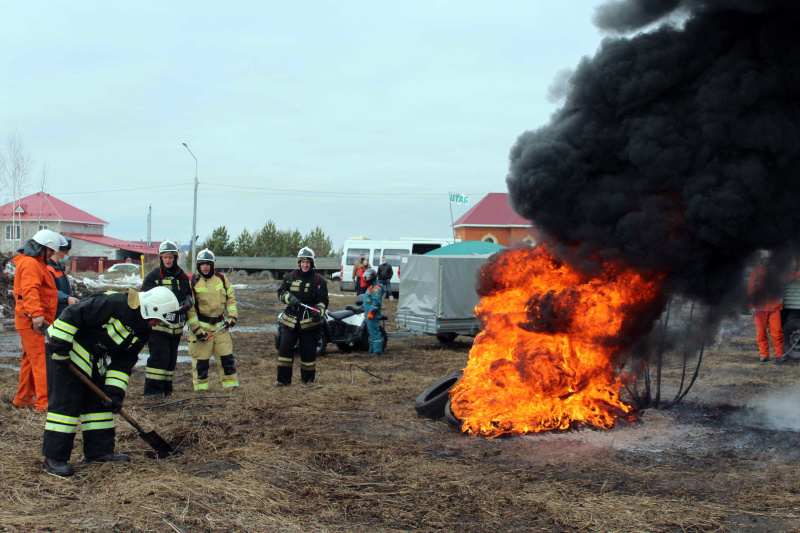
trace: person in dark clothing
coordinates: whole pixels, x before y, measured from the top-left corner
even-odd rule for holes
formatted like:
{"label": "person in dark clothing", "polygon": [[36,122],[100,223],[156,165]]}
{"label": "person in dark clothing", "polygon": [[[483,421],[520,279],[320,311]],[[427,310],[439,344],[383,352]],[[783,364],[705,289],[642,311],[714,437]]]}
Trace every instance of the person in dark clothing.
{"label": "person in dark clothing", "polygon": [[[314,266],[315,253],[310,248],[305,247],[298,252],[297,263],[299,268],[286,275],[278,292],[279,300],[287,305],[281,316],[281,337],[277,362],[277,386],[287,386],[291,384],[294,358],[294,345],[299,342],[301,369],[300,376],[303,383],[310,383],[315,381],[316,348],[322,322],[329,303],[327,285],[324,277],[316,272]],[[309,309],[303,305],[315,308],[316,310]]]}
{"label": "person in dark clothing", "polygon": [[71,249],[72,242],[70,238],[65,238],[68,244],[60,247],[59,251],[54,253],[52,257],[47,261],[47,267],[54,279],[56,287],[58,291],[58,302],[56,314],[57,319],[66,307],[80,301],[72,295],[71,286],[64,267],[67,263],[68,259],[68,253]]}
{"label": "person in dark clothing", "polygon": [[[131,372],[153,326],[174,318],[179,305],[173,293],[164,287],[157,287],[142,294],[130,288],[124,293],[109,291],[95,294],[67,308],[47,330],[49,338],[47,349],[49,357],[50,395],[42,447],[45,470],[60,476],[70,476],[75,472],[69,462],[79,421],[82,429],[84,462],[128,462],[128,455],[115,454],[115,432],[113,416],[122,406]],[[111,401],[104,401],[84,384],[73,372],[72,365],[104,391]]]}
{"label": "person in dark clothing", "polygon": [[384,287],[385,294],[388,294],[390,300],[393,300],[391,284],[391,280],[393,276],[393,270],[391,264],[387,263],[386,257],[382,257],[381,262],[377,270],[377,276],[378,280]]}
{"label": "person in dark clothing", "polygon": [[178,247],[173,241],[165,240],[159,247],[160,266],[151,271],[144,279],[141,290],[147,291],[157,286],[164,286],[172,291],[180,304],[176,317],[170,324],[162,324],[154,327],[148,343],[149,355],[147,362],[144,390],[144,396],[154,398],[162,398],[172,395],[174,371],[177,363],[178,349],[189,309],[194,304],[189,276],[177,265],[178,255]]}

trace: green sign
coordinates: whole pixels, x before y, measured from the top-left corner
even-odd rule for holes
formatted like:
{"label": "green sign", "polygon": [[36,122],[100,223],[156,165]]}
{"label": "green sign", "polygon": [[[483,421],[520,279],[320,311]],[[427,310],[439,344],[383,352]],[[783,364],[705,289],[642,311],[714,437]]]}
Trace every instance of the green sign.
{"label": "green sign", "polygon": [[450,201],[456,203],[466,205],[470,204],[469,203],[469,199],[468,197],[453,193],[450,193]]}

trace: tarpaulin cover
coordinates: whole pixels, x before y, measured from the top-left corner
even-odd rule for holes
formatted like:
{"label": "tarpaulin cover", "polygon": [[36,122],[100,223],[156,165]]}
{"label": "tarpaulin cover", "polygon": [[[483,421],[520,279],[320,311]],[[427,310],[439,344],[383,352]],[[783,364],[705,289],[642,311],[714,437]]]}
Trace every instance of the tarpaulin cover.
{"label": "tarpaulin cover", "polygon": [[405,312],[417,315],[432,315],[438,318],[474,318],[474,309],[480,300],[475,289],[478,270],[487,259],[488,255],[481,256],[409,255],[402,256],[400,270],[400,284],[398,312]]}

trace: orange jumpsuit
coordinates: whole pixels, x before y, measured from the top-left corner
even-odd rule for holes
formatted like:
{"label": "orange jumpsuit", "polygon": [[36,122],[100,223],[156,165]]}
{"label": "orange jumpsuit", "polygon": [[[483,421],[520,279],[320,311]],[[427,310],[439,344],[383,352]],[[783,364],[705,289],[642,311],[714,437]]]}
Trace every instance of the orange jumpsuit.
{"label": "orange jumpsuit", "polygon": [[[768,296],[759,301],[755,301],[754,297],[763,291],[767,273],[766,269],[763,265],[755,267],[748,280],[748,296],[751,306],[755,309],[754,318],[757,329],[757,341],[761,360],[769,359],[769,338],[772,338],[774,357],[778,358],[784,356],[784,340],[781,317],[782,301],[780,296]],[[784,274],[784,283],[799,277],[800,273],[794,272]]]}
{"label": "orange jumpsuit", "polygon": [[[23,351],[19,379],[18,392],[12,403],[19,407],[34,406],[38,412],[46,412],[48,406],[45,337],[34,332],[31,328],[32,323],[31,319],[41,315],[48,324],[52,324],[55,319],[58,298],[58,294],[53,277],[49,272],[43,257],[33,257],[22,254],[14,258],[16,269],[14,281],[15,314],[15,327],[20,335]],[[25,316],[26,312],[31,318]]]}

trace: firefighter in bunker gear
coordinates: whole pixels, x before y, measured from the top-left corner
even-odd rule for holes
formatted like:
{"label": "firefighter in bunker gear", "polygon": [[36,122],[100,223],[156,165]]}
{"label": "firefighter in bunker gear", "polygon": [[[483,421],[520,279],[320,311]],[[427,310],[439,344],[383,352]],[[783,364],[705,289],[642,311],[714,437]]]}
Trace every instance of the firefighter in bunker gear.
{"label": "firefighter in bunker gear", "polygon": [[368,284],[364,298],[364,311],[367,317],[367,328],[369,336],[369,353],[381,354],[383,349],[383,339],[381,335],[380,327],[381,319],[382,299],[384,292],[384,287],[377,279],[377,272],[373,269],[369,269],[364,272],[363,280]]}
{"label": "firefighter in bunker gear", "polygon": [[164,240],[159,247],[160,265],[149,273],[144,279],[141,290],[146,291],[158,286],[164,286],[174,293],[181,306],[172,325],[162,324],[154,327],[148,342],[149,356],[147,361],[144,391],[146,397],[161,398],[172,395],[174,373],[177,362],[178,350],[188,310],[193,304],[192,294],[189,277],[178,265],[178,247],[173,241]]}
{"label": "firefighter in bunker gear", "polygon": [[[42,450],[47,471],[66,477],[74,472],[69,462],[79,421],[82,429],[84,458],[85,462],[128,461],[128,456],[114,454],[115,434],[113,414],[121,408],[132,370],[153,326],[174,319],[174,314],[180,306],[173,293],[165,287],[157,287],[149,291],[140,293],[132,289],[119,293],[112,291],[97,293],[67,308],[59,318],[48,328],[49,342],[47,346],[50,359],[48,370],[51,374],[51,397],[46,419]],[[69,365],[74,365],[108,395],[112,402],[105,402],[78,379],[70,369]]]}
{"label": "firefighter in bunker gear", "polygon": [[20,367],[18,390],[13,402],[16,407],[33,407],[40,412],[46,412],[48,405],[47,374],[47,362],[44,336],[36,333],[34,329],[39,330],[45,322],[52,323],[56,315],[58,299],[58,292],[53,278],[46,266],[46,261],[63,246],[67,243],[66,239],[57,233],[50,230],[40,230],[19,249],[20,254],[13,259],[16,268],[14,277],[15,327],[20,337],[23,349]]}
{"label": "firefighter in bunker gear", "polygon": [[189,351],[192,361],[194,391],[209,390],[209,380],[208,376],[212,354],[216,357],[223,388],[234,388],[239,385],[233,352],[232,338],[229,329],[235,325],[238,318],[238,314],[234,291],[226,277],[214,270],[215,256],[209,249],[203,249],[197,255],[197,272],[191,277],[191,286],[194,294],[195,304],[188,312],[188,326],[192,333],[189,338]]}
{"label": "firefighter in bunker gear", "polygon": [[[315,255],[312,249],[305,247],[298,252],[297,263],[299,268],[285,275],[278,292],[279,300],[287,305],[281,316],[281,337],[277,362],[277,386],[287,386],[291,384],[295,344],[299,342],[301,369],[300,376],[303,383],[310,383],[315,380],[316,348],[324,314],[327,309],[329,300],[326,279],[315,271]],[[317,309],[317,311],[312,311],[300,305],[301,303]]]}

